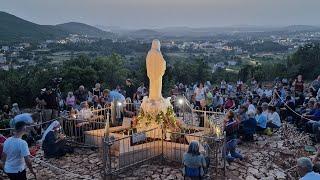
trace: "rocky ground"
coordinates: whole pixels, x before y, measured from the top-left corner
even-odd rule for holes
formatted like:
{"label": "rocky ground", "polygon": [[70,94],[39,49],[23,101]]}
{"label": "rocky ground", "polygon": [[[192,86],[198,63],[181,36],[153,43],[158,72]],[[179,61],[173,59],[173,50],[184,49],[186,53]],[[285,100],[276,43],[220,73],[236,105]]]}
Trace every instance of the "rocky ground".
{"label": "rocky ground", "polygon": [[[239,151],[247,158],[240,162],[235,162],[231,164],[227,164],[226,177],[223,177],[223,173],[220,169],[217,175],[214,171],[211,167],[208,174],[205,179],[227,179],[236,180],[241,179],[248,180],[263,179],[267,180],[286,179],[298,179],[295,173],[295,169],[296,159],[303,156],[309,156],[313,155],[304,150],[305,145],[312,145],[308,135],[299,132],[291,125],[286,125],[271,136],[256,136],[257,141],[249,143],[242,143],[239,147]],[[37,173],[37,179],[101,179],[102,162],[98,151],[84,148],[77,148],[74,154],[58,159],[44,159],[41,151],[38,152],[34,165]],[[145,179],[183,179],[181,171],[181,164],[156,160],[131,168],[119,173],[114,179],[136,180]],[[0,173],[0,177],[6,179],[5,175]],[[33,176],[28,173],[29,179],[34,179]]]}

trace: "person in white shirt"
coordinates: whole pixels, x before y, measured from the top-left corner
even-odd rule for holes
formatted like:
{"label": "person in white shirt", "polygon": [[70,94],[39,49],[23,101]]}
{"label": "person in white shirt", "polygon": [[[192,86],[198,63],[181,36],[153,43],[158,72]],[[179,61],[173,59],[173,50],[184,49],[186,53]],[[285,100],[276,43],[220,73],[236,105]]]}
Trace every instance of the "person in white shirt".
{"label": "person in white shirt", "polygon": [[221,109],[224,103],[223,98],[222,99],[221,94],[217,93],[216,94],[213,98],[213,105],[212,105],[214,109],[218,109],[217,108]]}
{"label": "person in white shirt", "polygon": [[267,122],[267,127],[274,128],[280,128],[281,126],[281,122],[279,114],[276,111],[276,110],[275,106],[269,106],[268,109],[269,115],[268,113]]}
{"label": "person in white shirt", "polygon": [[196,106],[200,107],[201,106],[200,103],[201,101],[205,100],[205,90],[203,84],[204,83],[199,83],[199,84],[195,90],[194,93],[196,102]]}
{"label": "person in white shirt", "polygon": [[137,91],[138,97],[136,97],[140,100],[142,100],[144,96],[145,96],[147,95],[147,91],[146,86],[145,88],[143,81],[138,88]]}
{"label": "person in white shirt", "polygon": [[255,112],[256,110],[255,106],[253,105],[253,101],[250,97],[250,99],[248,99],[248,113],[250,111]]}
{"label": "person in white shirt", "polygon": [[241,92],[242,90],[243,82],[239,79],[237,82],[237,92]]}
{"label": "person in white shirt", "polygon": [[256,92],[259,96],[260,97],[262,97],[263,93],[264,95],[264,90],[262,88],[261,84],[259,84],[258,88],[255,90]]}
{"label": "person in white shirt", "polygon": [[264,93],[265,93],[268,98],[271,98],[273,94],[273,93],[272,89],[265,89]]}
{"label": "person in white shirt", "polygon": [[309,158],[305,157],[302,157],[297,160],[297,169],[298,173],[301,177],[300,180],[319,180],[320,178],[320,174],[313,172],[313,166],[312,162]]}
{"label": "person in white shirt", "polygon": [[228,82],[227,87],[228,94],[229,94],[233,92],[233,87],[230,82],[229,84]]}
{"label": "person in white shirt", "polygon": [[35,177],[36,179],[36,175],[33,170],[31,161],[30,157],[30,153],[28,147],[27,142],[21,139],[22,137],[26,132],[26,123],[22,121],[15,123],[15,135],[7,139],[4,143],[3,147],[2,162],[4,162],[4,172],[8,175],[10,180],[25,180],[27,179],[26,174],[26,167],[28,167],[30,171]]}
{"label": "person in white shirt", "polygon": [[88,103],[86,102],[88,101],[83,101],[85,102],[82,102],[80,106],[81,106],[81,110],[80,110],[78,115],[79,119],[84,120],[90,120],[93,116],[93,114],[89,107]]}
{"label": "person in white shirt", "polygon": [[225,80],[222,80],[220,84],[220,89],[222,94],[225,94],[226,92],[226,90],[227,84]]}

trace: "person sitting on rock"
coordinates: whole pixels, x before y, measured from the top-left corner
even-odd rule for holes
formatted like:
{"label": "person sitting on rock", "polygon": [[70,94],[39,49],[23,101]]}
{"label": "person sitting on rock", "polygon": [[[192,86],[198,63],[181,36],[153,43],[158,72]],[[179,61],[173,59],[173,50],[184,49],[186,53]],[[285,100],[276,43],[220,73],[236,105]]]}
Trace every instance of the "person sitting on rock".
{"label": "person sitting on rock", "polygon": [[72,153],[73,151],[73,149],[67,146],[65,136],[61,133],[60,132],[61,127],[59,122],[54,120],[46,130],[43,135],[41,140],[42,142],[42,148],[44,151],[44,156],[47,158],[56,158],[64,156],[67,153]]}
{"label": "person sitting on rock", "polygon": [[255,118],[255,112],[251,110],[247,112],[249,118],[246,120],[241,122],[242,127],[241,132],[243,142],[244,141],[252,141],[254,140],[253,135],[255,134],[256,130],[257,122]]}
{"label": "person sitting on rock", "polygon": [[200,146],[198,141],[192,140],[189,145],[188,150],[183,156],[183,166],[184,164],[183,172],[184,176],[196,178],[197,177],[200,179],[204,176],[205,172],[205,170],[208,166],[209,163],[206,160],[204,156],[204,155],[201,154],[199,150],[199,146]]}
{"label": "person sitting on rock", "polygon": [[235,116],[233,111],[229,111],[226,115],[225,123],[226,139],[227,142],[225,148],[224,146],[225,150],[223,156],[225,157],[228,162],[232,162],[237,159],[243,160],[241,159],[243,159],[242,155],[237,152],[236,151],[236,147],[238,143],[238,138],[237,140],[239,128],[239,122],[233,117]]}
{"label": "person sitting on rock", "polygon": [[267,123],[267,127],[274,129],[274,128],[277,129],[281,127],[281,122],[279,114],[276,111],[276,107],[274,106],[269,106],[268,109],[269,114],[268,115]]}
{"label": "person sitting on rock", "polygon": [[258,106],[256,109],[256,116],[255,118],[257,122],[256,132],[261,133],[265,131],[267,122],[267,117],[263,112],[263,110],[261,106]]}
{"label": "person sitting on rock", "polygon": [[314,172],[313,169],[313,165],[311,159],[306,157],[302,157],[297,160],[297,169],[298,173],[300,176],[301,177],[300,180],[316,180],[320,179],[320,174]]}

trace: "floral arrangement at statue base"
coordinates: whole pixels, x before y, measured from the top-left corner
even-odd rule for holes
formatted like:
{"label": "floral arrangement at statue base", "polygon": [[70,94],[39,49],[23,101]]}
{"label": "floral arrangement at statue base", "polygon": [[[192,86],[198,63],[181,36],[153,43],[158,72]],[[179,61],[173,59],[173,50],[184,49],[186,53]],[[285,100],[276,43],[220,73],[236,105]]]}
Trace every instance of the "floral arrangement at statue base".
{"label": "floral arrangement at statue base", "polygon": [[159,127],[162,125],[162,128],[166,131],[174,131],[178,129],[179,129],[176,118],[173,108],[173,107],[170,102],[170,98],[164,99],[163,97],[161,100],[157,101],[151,100],[147,97],[144,97],[143,101],[141,105],[141,109],[139,114],[137,118],[136,117],[137,123],[137,130],[141,132],[142,131]]}

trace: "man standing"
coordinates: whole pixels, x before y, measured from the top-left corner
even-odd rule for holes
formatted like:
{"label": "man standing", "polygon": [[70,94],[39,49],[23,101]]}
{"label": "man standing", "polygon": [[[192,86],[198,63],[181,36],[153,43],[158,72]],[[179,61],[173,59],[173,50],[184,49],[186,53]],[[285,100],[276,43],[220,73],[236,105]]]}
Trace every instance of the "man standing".
{"label": "man standing", "polygon": [[136,92],[136,91],[135,87],[134,87],[131,79],[127,79],[126,81],[125,92],[125,98],[131,98],[129,99],[133,100],[134,96]]}
{"label": "man standing", "polygon": [[22,121],[15,123],[15,135],[7,139],[4,144],[3,147],[2,162],[4,162],[4,169],[5,173],[9,176],[10,180],[25,180],[27,179],[26,174],[26,166],[27,166],[32,174],[36,177],[36,175],[34,171],[33,170],[31,161],[30,157],[30,153],[28,147],[27,142],[21,139],[22,137],[26,132],[26,123]]}
{"label": "man standing", "polygon": [[43,90],[46,90],[45,93],[41,94],[38,98],[38,100],[44,107],[44,116],[43,121],[46,122],[51,120],[57,117],[58,115],[58,107],[57,96],[55,92],[50,88],[47,88]]}

